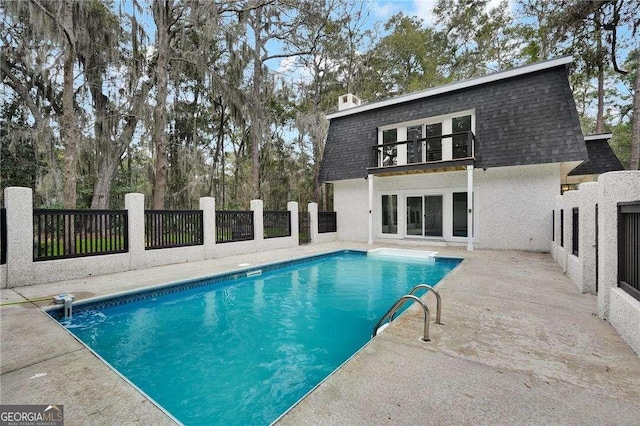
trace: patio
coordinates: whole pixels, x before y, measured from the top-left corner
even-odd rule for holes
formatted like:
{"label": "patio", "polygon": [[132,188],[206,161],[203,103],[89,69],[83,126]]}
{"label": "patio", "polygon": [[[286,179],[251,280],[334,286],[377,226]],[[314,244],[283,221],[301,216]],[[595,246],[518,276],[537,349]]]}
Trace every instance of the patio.
{"label": "patio", "polygon": [[[431,324],[431,343],[420,342],[421,312],[413,307],[281,419],[280,424],[424,424],[511,424],[516,423],[635,424],[640,416],[640,359],[607,323],[597,317],[597,297],[581,294],[548,254],[499,251],[468,251],[403,244],[400,248],[431,249],[467,259],[438,285],[443,297],[443,326]],[[118,423],[170,424],[174,422],[41,312],[36,304],[28,303],[0,308],[0,403],[5,404],[64,404],[66,424]],[[85,298],[232,270],[242,263],[258,264],[343,248],[367,249],[381,246],[355,243],[325,243],[138,270],[101,276],[1,290],[2,302],[36,298],[66,292]]]}

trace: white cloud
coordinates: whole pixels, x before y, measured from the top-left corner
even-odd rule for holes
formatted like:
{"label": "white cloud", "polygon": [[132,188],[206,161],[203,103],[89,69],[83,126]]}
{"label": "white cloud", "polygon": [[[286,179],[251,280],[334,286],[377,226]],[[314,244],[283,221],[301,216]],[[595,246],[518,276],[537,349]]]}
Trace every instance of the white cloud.
{"label": "white cloud", "polygon": [[415,11],[415,15],[420,18],[424,20],[427,25],[431,26],[435,25],[433,13],[433,9],[437,2],[437,0],[413,0],[413,6]]}
{"label": "white cloud", "polygon": [[404,12],[406,14],[410,14],[410,12],[406,10],[409,5],[409,8],[411,4],[411,0],[393,0],[387,1],[379,0],[375,0],[371,2],[370,10],[374,13],[375,18],[382,20],[385,22],[392,16],[400,12]]}
{"label": "white cloud", "polygon": [[296,57],[292,56],[289,57],[281,58],[278,69],[277,68],[276,72],[284,74],[289,73],[294,71],[296,67]]}

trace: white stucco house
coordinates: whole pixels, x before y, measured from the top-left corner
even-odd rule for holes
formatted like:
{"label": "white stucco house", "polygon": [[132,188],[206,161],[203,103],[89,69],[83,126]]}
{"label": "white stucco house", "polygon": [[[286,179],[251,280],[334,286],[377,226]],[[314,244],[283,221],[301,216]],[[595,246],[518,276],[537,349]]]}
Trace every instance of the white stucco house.
{"label": "white stucco house", "polygon": [[352,94],[341,96],[338,111],[326,116],[330,122],[320,177],[322,181],[333,184],[339,240],[376,242],[393,241],[426,242],[430,244],[465,245],[469,248],[516,249],[548,252],[550,247],[554,201],[569,173],[589,158],[568,79],[567,67],[573,60],[569,57],[563,57],[364,105]]}

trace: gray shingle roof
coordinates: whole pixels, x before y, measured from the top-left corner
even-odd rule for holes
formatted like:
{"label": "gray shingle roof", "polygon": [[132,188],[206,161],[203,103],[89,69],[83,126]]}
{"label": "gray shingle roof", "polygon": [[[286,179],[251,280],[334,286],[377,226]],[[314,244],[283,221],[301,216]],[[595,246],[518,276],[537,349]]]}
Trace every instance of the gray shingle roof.
{"label": "gray shingle roof", "polygon": [[397,104],[352,114],[331,119],[324,154],[320,177],[323,182],[366,177],[371,146],[377,143],[377,127],[472,109],[476,111],[476,166],[487,168],[493,167],[575,161],[583,161],[588,158],[572,93],[569,86],[566,67],[562,65],[540,71]]}
{"label": "gray shingle roof", "polygon": [[567,174],[573,176],[582,175],[599,174],[614,171],[624,170],[623,166],[613,151],[608,142],[610,135],[604,135],[600,138],[585,138],[586,146],[589,158]]}

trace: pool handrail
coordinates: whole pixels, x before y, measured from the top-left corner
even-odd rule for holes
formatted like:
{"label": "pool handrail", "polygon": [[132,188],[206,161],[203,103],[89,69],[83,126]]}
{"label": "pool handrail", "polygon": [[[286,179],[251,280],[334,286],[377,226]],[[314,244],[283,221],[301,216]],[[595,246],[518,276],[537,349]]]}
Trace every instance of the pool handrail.
{"label": "pool handrail", "polygon": [[[392,318],[396,311],[408,300],[412,300],[417,303],[423,308],[424,314],[424,325],[423,336],[422,340],[426,342],[430,342],[429,333],[430,314],[428,308],[422,300],[414,295],[408,294],[399,298],[392,306],[380,319],[374,328],[372,334],[372,338],[376,336],[378,331],[382,324],[387,318]],[[389,323],[393,320],[390,319]]]}
{"label": "pool handrail", "polygon": [[[432,291],[436,298],[436,319],[435,323],[442,326],[441,317],[441,297],[439,293],[436,289],[431,286],[427,284],[418,284],[412,288],[408,295],[414,295],[419,289],[426,288],[427,290],[426,295],[430,291]],[[395,314],[395,312],[391,317],[390,321],[392,321]]]}

